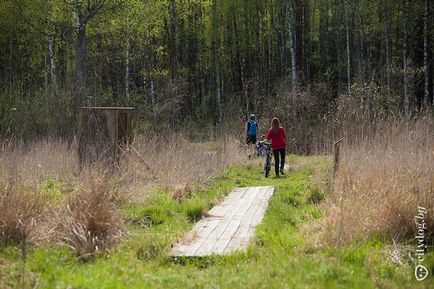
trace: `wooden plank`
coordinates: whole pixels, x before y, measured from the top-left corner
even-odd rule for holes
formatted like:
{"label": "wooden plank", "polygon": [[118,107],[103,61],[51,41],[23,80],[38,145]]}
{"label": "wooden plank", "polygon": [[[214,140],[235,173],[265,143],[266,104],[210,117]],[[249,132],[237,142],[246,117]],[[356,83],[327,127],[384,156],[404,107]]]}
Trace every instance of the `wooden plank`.
{"label": "wooden plank", "polygon": [[219,218],[212,218],[214,219],[209,219],[204,223],[206,223],[201,229],[195,227],[197,231],[197,235],[193,233],[191,241],[184,244],[179,243],[175,246],[172,249],[171,255],[190,256],[194,256],[197,250],[202,244],[206,239],[210,232],[212,232],[219,223],[220,222]]}
{"label": "wooden plank", "polygon": [[[247,190],[247,187],[242,189],[232,191],[228,196],[219,206],[219,210],[210,210],[215,214],[210,214],[209,218],[200,220],[192,230],[194,237],[190,232],[190,236],[186,239],[191,239],[190,244],[186,244],[174,247],[172,251],[174,252],[178,251],[182,255],[192,256],[193,255],[197,255],[196,251],[200,248],[219,223],[221,218],[225,216],[226,212],[230,211],[232,207],[237,205],[240,198]],[[209,225],[207,224],[208,220],[213,220],[212,224]]]}
{"label": "wooden plank", "polygon": [[[203,254],[207,255],[211,252],[218,254],[222,253],[232,238],[233,234],[235,233],[248,209],[249,209],[256,197],[260,187],[256,187],[251,190],[246,191],[242,198],[238,199],[238,205],[237,209],[232,214],[230,218],[226,218],[226,222],[222,221],[219,225],[219,230],[214,236],[210,235],[210,242],[214,241],[211,246],[202,252]],[[215,237],[215,240],[211,239],[211,238]]]}
{"label": "wooden plank", "polygon": [[213,248],[213,251],[218,254],[221,254],[226,248],[243,221],[247,219],[248,216],[246,214],[250,209],[256,198],[260,195],[261,187],[255,187],[245,199],[243,206],[239,211],[235,213],[235,217],[239,217],[240,218],[235,218],[227,225],[225,230],[218,240]]}
{"label": "wooden plank", "polygon": [[205,255],[209,255],[213,252],[213,248],[220,238],[226,229],[228,225],[232,222],[237,222],[237,219],[242,219],[240,215],[236,216],[236,214],[242,210],[246,203],[243,197],[249,190],[246,189],[238,194],[238,198],[234,198],[235,200],[229,208],[214,231],[210,233],[206,240],[203,243],[198,249],[196,253],[197,255],[201,256]]}
{"label": "wooden plank", "polygon": [[[228,253],[236,249],[245,249],[250,239],[254,236],[255,230],[257,225],[261,223],[264,216],[267,208],[268,208],[268,204],[271,197],[274,192],[274,187],[264,187],[264,190],[262,196],[258,198],[256,206],[252,207],[252,210],[246,218],[245,221],[248,225],[244,224],[243,228],[240,232],[239,240],[233,238],[227,250]],[[232,241],[234,244],[232,245]]]}
{"label": "wooden plank", "polygon": [[225,254],[235,250],[244,248],[241,246],[246,242],[248,242],[251,236],[251,232],[254,232],[257,224],[260,223],[265,212],[265,210],[261,210],[268,205],[268,201],[272,194],[273,190],[266,187],[265,186],[261,197],[257,198],[255,203],[246,215],[244,222],[240,226],[239,230],[235,233],[231,241],[225,250]]}
{"label": "wooden plank", "polygon": [[228,210],[233,204],[236,200],[241,198],[247,191],[248,188],[238,188],[233,191],[220,203],[214,207],[208,212],[210,216],[218,217],[219,216],[224,216]]}
{"label": "wooden plank", "polygon": [[225,254],[238,249],[241,249],[244,243],[250,227],[253,226],[252,221],[256,218],[254,218],[257,211],[263,201],[263,195],[267,192],[267,187],[263,187],[259,193],[257,198],[256,198],[241,222],[239,227],[237,231],[233,234],[232,238],[229,243],[224,250]]}
{"label": "wooden plank", "polygon": [[236,250],[244,249],[248,246],[246,244],[254,235],[256,226],[262,221],[263,217],[268,206],[268,202],[274,192],[274,188],[270,187],[264,187],[263,195],[256,200],[256,204],[251,209],[246,216],[238,231],[234,235],[231,241],[228,245],[224,252],[225,253],[229,253]]}
{"label": "wooden plank", "polygon": [[209,211],[210,216],[199,221],[190,232],[183,237],[171,250],[170,255],[175,256],[204,256],[214,254],[227,254],[236,250],[245,249],[250,239],[254,234],[255,228],[262,220],[268,205],[268,202],[274,191],[274,187],[250,187],[248,188],[239,188],[234,190],[221,202]]}

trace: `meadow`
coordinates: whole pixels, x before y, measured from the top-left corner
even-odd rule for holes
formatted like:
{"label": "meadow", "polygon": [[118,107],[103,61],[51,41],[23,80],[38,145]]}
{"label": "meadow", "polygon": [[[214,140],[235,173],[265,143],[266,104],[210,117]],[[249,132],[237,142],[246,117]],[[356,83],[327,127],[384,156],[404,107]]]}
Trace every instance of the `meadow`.
{"label": "meadow", "polygon": [[[262,173],[263,159],[248,159],[242,145],[229,136],[213,142],[192,143],[179,136],[170,141],[166,151],[158,150],[164,140],[148,137],[137,140],[137,149],[146,161],[125,154],[116,174],[106,174],[98,167],[88,167],[79,173],[73,145],[52,138],[29,145],[3,144],[1,156],[0,288],[390,288],[432,288],[434,281],[431,273],[425,280],[418,282],[413,274],[417,263],[414,219],[419,206],[427,208],[425,241],[428,246],[423,264],[432,270],[434,255],[431,249],[433,232],[432,198],[434,183],[434,144],[433,125],[431,119],[421,119],[408,125],[384,124],[377,133],[357,139],[343,138],[339,170],[333,176],[333,159],[331,155],[303,156],[289,155],[287,159],[288,173],[278,178],[265,178]],[[176,258],[167,256],[171,246],[219,201],[235,187],[271,185],[276,188],[263,221],[246,251],[231,255],[196,258]]]}

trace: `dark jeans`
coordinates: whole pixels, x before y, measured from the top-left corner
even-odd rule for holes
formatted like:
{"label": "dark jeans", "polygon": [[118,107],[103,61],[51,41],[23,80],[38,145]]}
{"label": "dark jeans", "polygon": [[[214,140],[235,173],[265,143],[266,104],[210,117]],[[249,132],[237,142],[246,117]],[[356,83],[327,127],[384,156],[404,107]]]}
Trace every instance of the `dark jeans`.
{"label": "dark jeans", "polygon": [[284,171],[285,157],[285,149],[283,148],[284,149],[273,150],[274,157],[275,161],[275,171],[276,175],[279,175],[279,154],[280,156],[280,170]]}
{"label": "dark jeans", "polygon": [[247,144],[256,144],[256,139],[257,141],[256,135],[254,136],[247,136],[246,143]]}

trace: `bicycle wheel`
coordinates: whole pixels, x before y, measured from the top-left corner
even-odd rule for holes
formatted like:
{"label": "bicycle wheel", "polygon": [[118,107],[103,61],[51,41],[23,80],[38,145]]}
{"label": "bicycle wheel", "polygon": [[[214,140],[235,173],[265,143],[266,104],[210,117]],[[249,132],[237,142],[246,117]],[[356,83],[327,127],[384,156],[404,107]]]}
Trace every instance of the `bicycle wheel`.
{"label": "bicycle wheel", "polygon": [[270,156],[267,154],[266,158],[265,167],[265,177],[268,178],[270,171],[271,164],[270,160]]}

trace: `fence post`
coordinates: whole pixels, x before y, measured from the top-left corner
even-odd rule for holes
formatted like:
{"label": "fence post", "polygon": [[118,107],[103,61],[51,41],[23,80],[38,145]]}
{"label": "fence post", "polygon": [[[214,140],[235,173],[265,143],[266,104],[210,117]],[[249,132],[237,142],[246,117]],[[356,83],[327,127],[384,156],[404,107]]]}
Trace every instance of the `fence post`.
{"label": "fence post", "polygon": [[334,153],[334,167],[333,176],[335,177],[337,173],[339,166],[339,162],[340,144],[342,139],[339,139],[339,140],[333,143]]}

